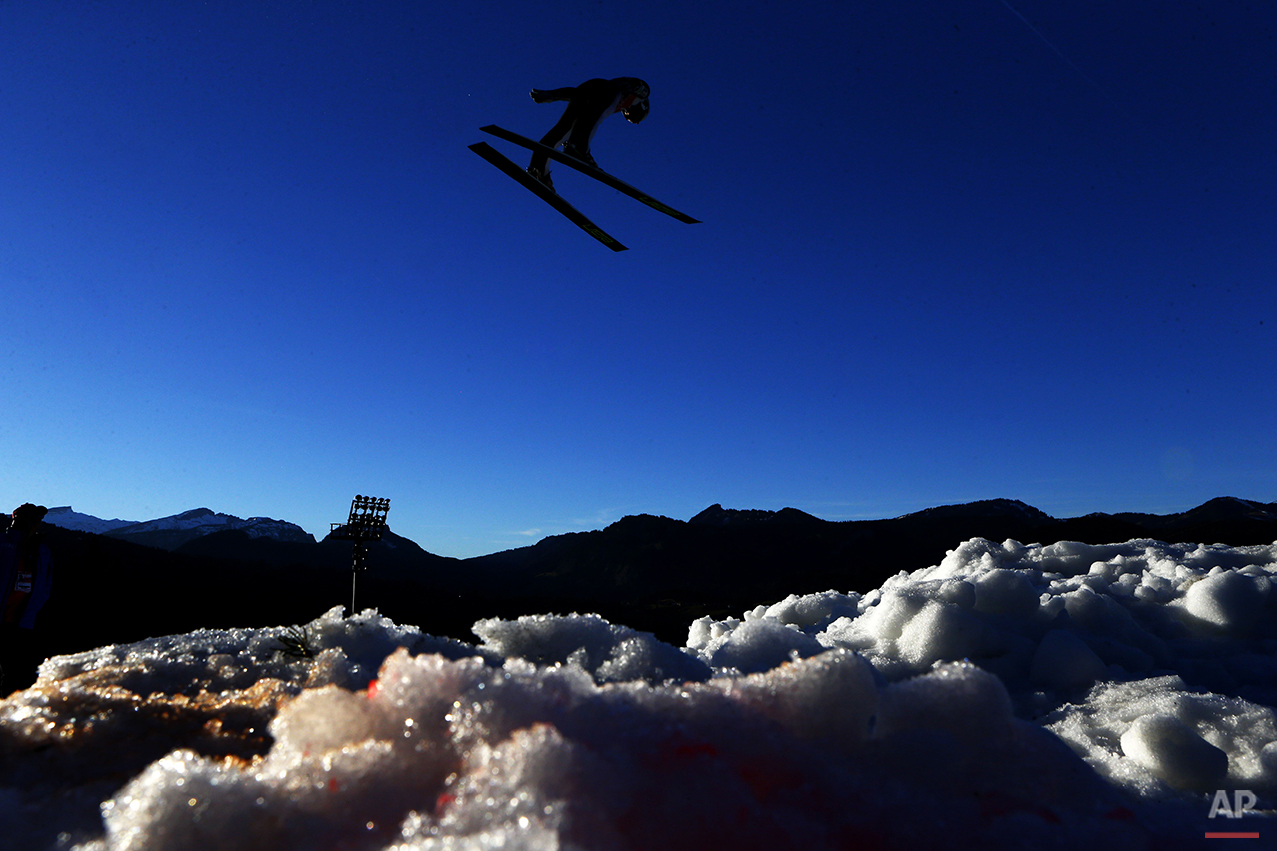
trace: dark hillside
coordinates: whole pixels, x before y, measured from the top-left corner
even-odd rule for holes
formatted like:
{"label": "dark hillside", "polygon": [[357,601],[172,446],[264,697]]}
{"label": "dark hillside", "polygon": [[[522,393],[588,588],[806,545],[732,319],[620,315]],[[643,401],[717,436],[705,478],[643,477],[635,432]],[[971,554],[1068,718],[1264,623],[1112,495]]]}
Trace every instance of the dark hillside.
{"label": "dark hillside", "polygon": [[[687,521],[648,515],[628,516],[601,530],[553,536],[532,546],[465,560],[440,557],[393,533],[370,549],[368,570],[358,576],[356,603],[431,633],[473,641],[470,626],[480,618],[540,613],[592,612],[681,646],[691,620],[707,613],[721,618],[798,593],[872,590],[893,574],[938,564],[955,545],[972,537],[1042,543],[1070,540],[1099,544],[1140,538],[1241,546],[1277,542],[1277,506],[1223,497],[1176,515],[1098,514],[1059,521],[1019,502],[1004,500],[940,507],[892,519],[830,523],[797,511],[730,510],[714,505]],[[335,605],[348,606],[351,597],[350,544],[344,541],[300,542],[250,536],[242,531],[222,531],[187,541],[172,551],[46,525],[42,529],[55,558],[55,591],[38,624],[47,655],[210,627],[285,625],[308,621]]]}

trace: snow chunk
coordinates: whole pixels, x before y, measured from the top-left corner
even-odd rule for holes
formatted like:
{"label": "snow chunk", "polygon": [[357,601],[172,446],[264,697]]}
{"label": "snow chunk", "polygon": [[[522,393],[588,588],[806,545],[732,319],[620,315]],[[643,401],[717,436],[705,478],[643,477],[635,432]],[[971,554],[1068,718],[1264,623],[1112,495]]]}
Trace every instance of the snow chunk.
{"label": "snow chunk", "polygon": [[1005,568],[997,568],[980,575],[975,583],[976,596],[975,607],[978,611],[993,614],[999,614],[1022,618],[1029,617],[1036,613],[1039,603],[1039,596],[1028,577],[1021,571]]}
{"label": "snow chunk", "polygon": [[1120,742],[1123,753],[1178,789],[1202,791],[1217,789],[1224,783],[1228,769],[1228,759],[1225,752],[1209,743],[1189,726],[1172,715],[1156,714],[1139,717],[1121,737]]}
{"label": "snow chunk", "polygon": [[1189,587],[1185,596],[1185,609],[1193,616],[1231,634],[1244,635],[1257,623],[1270,589],[1268,578],[1253,578],[1236,571],[1218,569]]}
{"label": "snow chunk", "polygon": [[1069,689],[1090,684],[1106,675],[1106,667],[1103,662],[1076,633],[1065,629],[1053,629],[1045,635],[1036,650],[1030,668],[1030,677],[1033,682],[1055,689]]}
{"label": "snow chunk", "polygon": [[696,681],[707,679],[711,671],[702,661],[656,639],[654,635],[611,624],[597,614],[564,616],[542,615],[521,617],[516,620],[488,619],[477,622],[472,629],[483,641],[481,648],[501,655],[526,659],[539,665],[573,664],[589,672],[599,682],[619,682],[641,679],[654,682],[669,680]]}

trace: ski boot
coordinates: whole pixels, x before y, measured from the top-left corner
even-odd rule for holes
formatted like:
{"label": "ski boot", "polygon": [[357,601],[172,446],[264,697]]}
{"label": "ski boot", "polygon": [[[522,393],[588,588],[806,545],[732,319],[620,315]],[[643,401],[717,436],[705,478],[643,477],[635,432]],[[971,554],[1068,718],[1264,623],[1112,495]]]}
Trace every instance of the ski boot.
{"label": "ski boot", "polygon": [[530,166],[525,170],[528,174],[547,188],[551,192],[557,194],[552,181],[548,168],[543,169]]}
{"label": "ski boot", "polygon": [[569,145],[565,145],[563,149],[564,153],[577,159],[597,169],[599,167],[597,163],[589,153],[580,150],[575,146]]}

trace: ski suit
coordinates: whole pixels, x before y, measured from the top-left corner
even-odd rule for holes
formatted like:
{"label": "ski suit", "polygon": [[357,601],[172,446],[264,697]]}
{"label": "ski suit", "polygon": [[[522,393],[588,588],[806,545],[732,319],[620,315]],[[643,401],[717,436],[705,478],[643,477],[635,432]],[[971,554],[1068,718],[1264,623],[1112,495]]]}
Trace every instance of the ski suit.
{"label": "ski suit", "polygon": [[[551,90],[532,90],[533,101],[540,103],[566,100],[568,104],[561,118],[540,141],[547,146],[553,148],[563,145],[566,152],[592,163],[589,154],[590,140],[604,117],[622,111],[630,122],[637,123],[645,117],[650,109],[648,102],[650,90],[645,82],[637,78],[621,77],[613,79],[591,79],[578,86]],[[528,168],[548,172],[548,157],[542,153],[534,153]]]}

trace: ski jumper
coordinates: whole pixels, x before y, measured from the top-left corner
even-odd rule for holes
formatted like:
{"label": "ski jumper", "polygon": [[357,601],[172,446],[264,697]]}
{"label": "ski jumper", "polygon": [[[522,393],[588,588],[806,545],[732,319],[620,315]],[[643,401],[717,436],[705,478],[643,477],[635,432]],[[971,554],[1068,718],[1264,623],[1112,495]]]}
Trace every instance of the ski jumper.
{"label": "ski jumper", "polygon": [[[616,112],[623,112],[632,123],[637,123],[645,117],[650,109],[648,102],[650,90],[647,84],[638,78],[621,77],[609,80],[598,78],[587,81],[578,86],[551,90],[533,90],[532,97],[538,103],[567,100],[568,104],[561,118],[540,141],[550,148],[564,147],[564,151],[593,164],[589,154],[590,142],[601,120]],[[528,170],[538,169],[543,174],[548,172],[548,157],[543,153],[534,153]]]}

